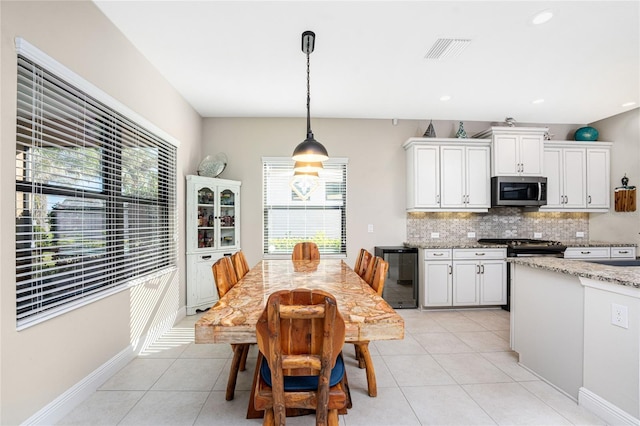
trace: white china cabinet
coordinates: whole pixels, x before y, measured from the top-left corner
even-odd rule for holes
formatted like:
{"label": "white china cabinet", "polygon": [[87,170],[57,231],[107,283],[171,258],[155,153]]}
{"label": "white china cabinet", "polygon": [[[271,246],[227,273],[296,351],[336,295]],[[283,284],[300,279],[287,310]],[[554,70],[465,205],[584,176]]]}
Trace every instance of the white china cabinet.
{"label": "white china cabinet", "polygon": [[240,192],[241,182],[223,179],[211,178],[201,176],[187,175],[186,214],[187,300],[187,315],[193,315],[199,310],[207,309],[217,301],[218,297],[211,268],[218,259],[225,255],[229,255],[240,249]]}

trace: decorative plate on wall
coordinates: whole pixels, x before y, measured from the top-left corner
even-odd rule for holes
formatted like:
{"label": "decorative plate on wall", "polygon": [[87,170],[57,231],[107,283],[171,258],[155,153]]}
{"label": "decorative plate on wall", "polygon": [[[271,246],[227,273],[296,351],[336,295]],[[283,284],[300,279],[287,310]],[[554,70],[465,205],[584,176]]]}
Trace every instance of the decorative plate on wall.
{"label": "decorative plate on wall", "polygon": [[227,156],[223,153],[219,153],[213,156],[207,155],[200,163],[197,172],[199,176],[211,177],[214,178],[220,175],[224,170],[227,164]]}

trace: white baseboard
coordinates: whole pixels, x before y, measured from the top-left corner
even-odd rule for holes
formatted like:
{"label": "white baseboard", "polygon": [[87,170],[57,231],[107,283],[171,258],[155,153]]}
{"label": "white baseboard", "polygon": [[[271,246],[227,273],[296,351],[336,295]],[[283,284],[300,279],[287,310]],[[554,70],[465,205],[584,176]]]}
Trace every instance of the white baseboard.
{"label": "white baseboard", "polygon": [[165,332],[171,329],[173,325],[185,317],[185,309],[183,306],[167,317],[136,342],[129,345],[116,355],[77,383],[22,423],[24,425],[50,425],[55,424],[91,395],[110,378],[124,367],[157,338]]}
{"label": "white baseboard", "polygon": [[609,425],[629,425],[640,426],[640,419],[636,418],[594,393],[583,387],[580,387],[578,398],[579,405],[587,409],[601,418]]}

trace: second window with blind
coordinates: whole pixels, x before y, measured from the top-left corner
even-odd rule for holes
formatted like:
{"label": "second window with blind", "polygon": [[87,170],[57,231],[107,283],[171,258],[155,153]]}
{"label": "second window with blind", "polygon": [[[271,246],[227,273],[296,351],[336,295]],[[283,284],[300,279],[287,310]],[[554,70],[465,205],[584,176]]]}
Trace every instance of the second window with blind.
{"label": "second window with blind", "polygon": [[294,163],[290,158],[280,157],[264,157],[263,162],[263,254],[278,255],[290,254],[295,244],[301,241],[312,241],[317,244],[322,254],[339,254],[346,255],[347,173],[347,158],[332,158],[324,162],[324,167],[316,179],[294,179],[293,170]]}

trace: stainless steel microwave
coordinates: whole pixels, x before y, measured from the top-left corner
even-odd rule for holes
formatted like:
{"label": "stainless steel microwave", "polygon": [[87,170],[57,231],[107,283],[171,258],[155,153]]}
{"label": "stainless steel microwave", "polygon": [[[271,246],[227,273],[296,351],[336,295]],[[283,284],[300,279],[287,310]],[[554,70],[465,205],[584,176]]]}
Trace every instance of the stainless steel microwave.
{"label": "stainless steel microwave", "polygon": [[491,178],[491,187],[492,207],[504,207],[508,206],[531,207],[538,207],[547,204],[547,177],[498,176]]}

